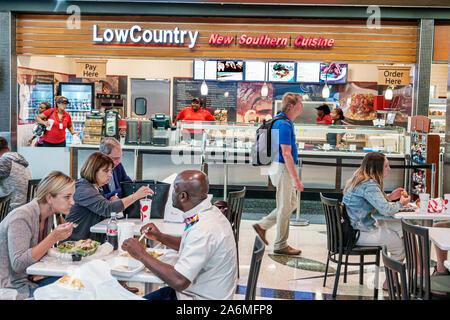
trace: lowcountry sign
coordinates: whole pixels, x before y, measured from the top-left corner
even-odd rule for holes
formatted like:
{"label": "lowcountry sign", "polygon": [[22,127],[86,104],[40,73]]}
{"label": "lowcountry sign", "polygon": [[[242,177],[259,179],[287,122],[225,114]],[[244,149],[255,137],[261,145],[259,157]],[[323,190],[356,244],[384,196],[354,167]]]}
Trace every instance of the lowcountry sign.
{"label": "lowcountry sign", "polygon": [[173,29],[142,29],[139,25],[135,25],[128,29],[113,29],[107,28],[102,31],[98,29],[98,25],[94,24],[92,37],[94,42],[99,43],[104,43],[108,44],[112,43],[116,43],[120,44],[130,42],[136,44],[142,43],[147,44],[176,45],[182,45],[187,44],[190,49],[194,47],[198,38],[198,31],[180,30],[177,26]]}
{"label": "lowcountry sign", "polygon": [[378,66],[378,85],[388,85],[392,86],[401,85],[410,85],[410,67],[406,66]]}
{"label": "lowcountry sign", "polygon": [[78,78],[101,79],[106,78],[106,61],[104,60],[93,61],[91,60],[77,60],[76,63],[76,75]]}

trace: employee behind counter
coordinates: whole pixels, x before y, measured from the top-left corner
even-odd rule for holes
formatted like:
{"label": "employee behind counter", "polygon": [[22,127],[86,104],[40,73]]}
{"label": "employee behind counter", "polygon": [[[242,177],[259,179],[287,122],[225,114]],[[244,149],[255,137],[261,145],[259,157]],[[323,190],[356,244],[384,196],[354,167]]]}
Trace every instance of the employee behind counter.
{"label": "employee behind counter", "polygon": [[[343,121],[345,118],[342,109],[338,108],[334,108],[330,113],[329,105],[324,104],[316,108],[318,110],[317,115],[316,124],[337,125],[344,125]],[[326,143],[336,147],[342,147],[342,138],[343,134],[327,133],[326,136]]]}
{"label": "employee behind counter", "polygon": [[[177,121],[181,120],[188,121],[213,121],[215,120],[211,113],[205,109],[201,108],[201,100],[198,98],[193,98],[191,101],[191,106],[183,109],[178,115],[173,124],[176,125]],[[197,133],[202,133],[202,130],[186,129],[182,131],[192,134]]]}

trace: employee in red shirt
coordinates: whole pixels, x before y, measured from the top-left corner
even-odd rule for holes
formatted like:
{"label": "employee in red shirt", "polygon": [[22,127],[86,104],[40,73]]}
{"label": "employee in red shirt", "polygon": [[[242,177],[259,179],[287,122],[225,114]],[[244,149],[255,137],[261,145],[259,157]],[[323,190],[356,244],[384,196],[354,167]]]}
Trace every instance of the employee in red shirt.
{"label": "employee in red shirt", "polygon": [[[215,120],[211,113],[205,109],[201,107],[201,100],[198,98],[193,98],[191,101],[191,106],[183,109],[178,115],[174,123],[175,126],[178,121],[182,120],[185,121],[213,121]],[[201,133],[201,130],[186,129],[186,132],[193,133]]]}
{"label": "employee in red shirt", "polygon": [[68,129],[72,135],[78,135],[78,133],[74,132],[71,118],[69,114],[65,110],[70,101],[66,97],[60,96],[56,96],[55,99],[56,109],[53,108],[46,111],[39,115],[35,118],[37,122],[44,125],[48,128],[50,127],[52,128],[46,130],[43,137],[43,147],[66,147],[66,129]]}
{"label": "employee in red shirt", "polygon": [[329,106],[326,104],[324,104],[316,108],[317,112],[317,115],[316,124],[323,124],[330,125],[332,124],[332,120],[330,114],[331,113],[330,110]]}

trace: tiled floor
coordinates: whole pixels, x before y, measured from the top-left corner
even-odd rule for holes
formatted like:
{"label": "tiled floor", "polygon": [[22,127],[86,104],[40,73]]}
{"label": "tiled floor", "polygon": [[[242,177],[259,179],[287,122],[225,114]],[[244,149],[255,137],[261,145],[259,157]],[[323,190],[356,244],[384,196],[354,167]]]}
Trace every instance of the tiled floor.
{"label": "tiled floor", "polygon": [[[307,226],[290,226],[289,246],[303,250],[299,257],[291,258],[273,254],[273,242],[276,231],[275,227],[267,231],[266,235],[269,242],[264,255],[257,284],[256,299],[331,300],[333,288],[335,278],[332,271],[336,269],[336,264],[330,262],[329,274],[325,287],[323,287],[324,271],[326,264],[326,226],[322,224],[311,224]],[[337,299],[354,300],[360,300],[373,299],[373,290],[375,271],[375,266],[365,266],[364,285],[359,285],[359,267],[349,266],[348,270],[347,283],[343,283],[343,267],[338,288],[338,294]],[[240,276],[235,300],[244,299],[247,284],[255,233],[251,225],[256,221],[242,219],[240,229],[239,249],[240,263]],[[385,278],[384,268],[380,268],[380,287]],[[379,299],[387,299],[386,291],[379,290]],[[136,283],[129,284],[138,287],[143,293],[143,285]],[[350,257],[349,261],[357,262],[358,257]],[[434,249],[432,251],[432,259],[435,259]]]}

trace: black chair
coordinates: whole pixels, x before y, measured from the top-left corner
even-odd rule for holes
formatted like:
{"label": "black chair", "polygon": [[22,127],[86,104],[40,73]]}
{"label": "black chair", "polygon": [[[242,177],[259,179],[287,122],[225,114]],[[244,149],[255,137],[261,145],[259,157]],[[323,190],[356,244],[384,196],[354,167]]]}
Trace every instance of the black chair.
{"label": "black chair", "polygon": [[265,250],[265,244],[258,235],[255,238],[252,257],[246,291],[245,296],[245,300],[254,300],[256,291],[257,284],[260,268]]}
{"label": "black chair", "polygon": [[393,259],[387,256],[388,255],[384,247],[382,253],[382,258],[385,270],[386,277],[388,285],[389,299],[392,300],[410,300],[409,292],[407,287],[406,264]]}
{"label": "black chair", "polygon": [[237,255],[238,275],[239,278],[239,253],[238,249],[239,233],[240,226],[244,201],[246,192],[246,186],[242,190],[238,191],[230,192],[228,193],[226,217],[229,221],[231,225],[233,232],[236,244]]}
{"label": "black chair", "polygon": [[450,291],[450,276],[438,276],[430,277],[430,249],[429,230],[424,227],[413,225],[402,219],[401,221],[403,234],[403,239],[406,257],[406,264],[408,280],[408,288],[410,296],[420,299],[426,300],[437,299],[448,299]]}
{"label": "black chair", "polygon": [[[326,219],[327,235],[327,247],[328,251],[326,268],[323,286],[325,287],[328,273],[329,260],[338,264],[335,279],[334,287],[332,297],[336,297],[342,263],[344,254],[346,257],[344,264],[345,268],[344,273],[344,283],[346,283],[347,269],[348,265],[354,266],[358,265],[360,268],[360,284],[363,284],[364,265],[376,265],[376,270],[374,292],[374,299],[377,299],[378,295],[378,286],[381,246],[354,246],[353,248],[347,249],[344,244],[342,225],[342,206],[338,200],[325,197],[320,192],[320,195],[324,210]],[[348,256],[360,256],[360,263],[348,263]],[[364,262],[364,255],[375,255],[375,261]]]}
{"label": "black chair", "polygon": [[0,222],[6,217],[9,212],[10,206],[11,194],[8,194],[8,195],[1,197],[0,198]]}
{"label": "black chair", "polygon": [[27,194],[27,198],[26,202],[28,203],[29,202],[34,198],[36,190],[37,190],[37,186],[41,180],[42,179],[31,179],[28,181]]}

